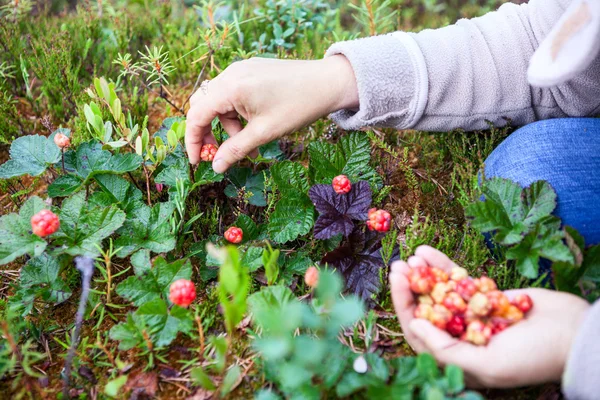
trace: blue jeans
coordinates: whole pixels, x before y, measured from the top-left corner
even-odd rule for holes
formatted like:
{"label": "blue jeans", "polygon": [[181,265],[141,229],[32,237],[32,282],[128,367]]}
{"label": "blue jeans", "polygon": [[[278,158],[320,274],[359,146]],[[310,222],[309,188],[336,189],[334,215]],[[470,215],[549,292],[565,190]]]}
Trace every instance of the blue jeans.
{"label": "blue jeans", "polygon": [[500,144],[490,155],[485,163],[485,178],[498,177],[510,179],[525,187],[537,180],[547,180],[557,193],[557,207],[554,214],[560,218],[564,224],[575,228],[584,236],[586,246],[600,243],[600,119],[584,118],[571,118],[540,121],[518,129]]}

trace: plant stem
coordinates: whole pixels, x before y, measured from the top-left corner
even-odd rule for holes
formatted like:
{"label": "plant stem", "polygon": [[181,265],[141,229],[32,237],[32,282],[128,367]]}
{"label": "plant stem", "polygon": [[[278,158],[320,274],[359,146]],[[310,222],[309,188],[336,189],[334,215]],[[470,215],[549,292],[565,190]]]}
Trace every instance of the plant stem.
{"label": "plant stem", "polygon": [[66,171],[65,170],[64,153],[64,148],[61,148],[62,167],[63,175]]}
{"label": "plant stem", "polygon": [[204,332],[202,322],[199,316],[196,316],[196,321],[198,328],[199,337],[200,343],[200,351],[201,357],[204,357],[205,343]]}
{"label": "plant stem", "polygon": [[152,207],[151,199],[150,184],[150,180],[149,173],[147,167],[143,164],[142,164],[145,176],[146,182],[147,200],[148,206]]}
{"label": "plant stem", "polygon": [[82,289],[80,297],[79,305],[76,316],[75,327],[71,340],[71,343],[65,363],[64,372],[63,399],[69,399],[69,386],[73,359],[78,346],[79,336],[90,290],[90,284],[94,269],[94,260],[88,257],[83,256],[75,258],[76,267],[81,272],[82,278]]}
{"label": "plant stem", "polygon": [[111,301],[112,274],[111,273],[111,259],[108,253],[105,256],[105,263],[107,275],[107,294],[106,301],[109,305]]}

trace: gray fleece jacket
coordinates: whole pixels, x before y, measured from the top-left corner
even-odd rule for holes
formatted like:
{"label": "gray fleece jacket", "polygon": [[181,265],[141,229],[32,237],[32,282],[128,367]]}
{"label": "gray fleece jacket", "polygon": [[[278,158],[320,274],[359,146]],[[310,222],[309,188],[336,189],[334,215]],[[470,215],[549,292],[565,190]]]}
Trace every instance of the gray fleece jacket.
{"label": "gray fleece jacket", "polygon": [[[334,44],[325,55],[343,54],[350,62],[356,75],[360,107],[355,110],[341,110],[330,116],[342,128],[349,130],[369,126],[376,126],[435,131],[446,131],[456,128],[471,130],[488,128],[486,120],[500,127],[510,120],[513,125],[524,125],[540,119],[589,116],[600,113],[600,0],[531,0],[527,5],[505,4],[496,11],[479,18],[459,21],[454,25],[439,29],[410,33],[401,32]],[[563,378],[563,391],[569,400],[600,400],[600,300],[589,311],[572,347]]]}

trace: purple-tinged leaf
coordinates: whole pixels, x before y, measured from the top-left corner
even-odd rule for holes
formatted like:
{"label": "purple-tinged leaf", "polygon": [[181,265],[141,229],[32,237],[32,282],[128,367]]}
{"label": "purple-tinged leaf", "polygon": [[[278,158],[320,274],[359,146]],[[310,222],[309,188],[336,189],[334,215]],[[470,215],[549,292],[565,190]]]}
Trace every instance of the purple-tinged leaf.
{"label": "purple-tinged leaf", "polygon": [[[337,269],[344,277],[346,290],[353,293],[363,299],[372,306],[373,304],[373,297],[379,293],[381,289],[380,269],[386,267],[381,252],[381,240],[386,234],[369,231],[365,232],[363,228],[357,228],[340,247],[326,254],[321,261],[322,264],[326,264]],[[392,260],[398,257],[398,249],[395,248],[392,255]]]}
{"label": "purple-tinged leaf", "polygon": [[353,185],[351,191],[346,194],[340,194],[336,193],[331,185],[320,184],[312,187],[309,191],[309,195],[315,207],[320,214],[315,224],[314,235],[316,239],[328,239],[336,235],[341,233],[345,236],[350,235],[354,227],[352,220],[356,220],[365,221],[368,217],[368,212],[372,199],[372,194],[369,184],[365,181],[360,181]]}

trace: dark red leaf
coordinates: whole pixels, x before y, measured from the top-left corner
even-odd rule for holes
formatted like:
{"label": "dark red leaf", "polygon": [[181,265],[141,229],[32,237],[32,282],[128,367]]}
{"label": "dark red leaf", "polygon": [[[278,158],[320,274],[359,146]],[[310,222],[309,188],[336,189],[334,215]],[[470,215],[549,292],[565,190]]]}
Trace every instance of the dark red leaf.
{"label": "dark red leaf", "polygon": [[353,185],[351,191],[346,194],[339,194],[335,192],[332,186],[323,184],[315,185],[309,190],[309,195],[315,207],[320,214],[315,224],[314,233],[315,238],[320,239],[328,239],[340,233],[346,236],[350,235],[354,227],[352,220],[366,221],[368,214],[368,210],[371,204],[372,198],[372,194],[368,182],[364,181],[360,181]]}

